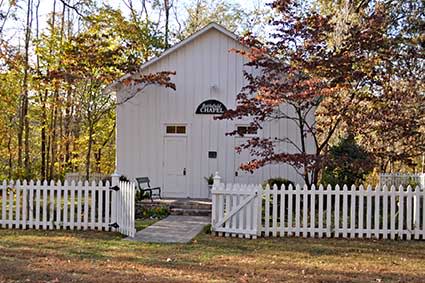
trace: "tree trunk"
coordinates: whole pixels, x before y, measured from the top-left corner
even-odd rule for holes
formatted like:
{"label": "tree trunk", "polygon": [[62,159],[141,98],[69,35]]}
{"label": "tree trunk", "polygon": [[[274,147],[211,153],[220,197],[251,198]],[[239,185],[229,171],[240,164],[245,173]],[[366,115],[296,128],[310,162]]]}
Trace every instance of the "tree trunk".
{"label": "tree trunk", "polygon": [[64,136],[65,140],[64,145],[64,162],[65,172],[70,172],[68,171],[72,170],[71,165],[71,141],[72,135],[71,131],[72,105],[72,96],[71,89],[69,86],[67,93],[66,103],[65,108],[64,129]]}
{"label": "tree trunk", "polygon": [[22,173],[23,159],[23,154],[24,137],[25,139],[25,174],[29,173],[29,168],[26,167],[30,165],[29,158],[29,144],[28,140],[29,136],[28,128],[29,126],[28,117],[28,90],[29,56],[29,48],[31,36],[32,16],[32,0],[27,0],[26,28],[25,37],[25,44],[24,67],[24,75],[22,85],[22,93],[20,99],[20,105],[18,129],[18,171],[17,173],[19,178],[24,177]]}
{"label": "tree trunk", "polygon": [[88,141],[88,145],[86,157],[86,179],[89,180],[90,174],[91,158],[91,154],[93,142],[93,132],[94,132],[92,123],[89,119],[89,124]]}
{"label": "tree trunk", "polygon": [[13,176],[13,156],[11,142],[12,144],[12,136],[9,135],[8,138],[7,146],[8,152],[8,179],[11,180]]}
{"label": "tree trunk", "polygon": [[52,134],[50,140],[51,141],[50,150],[51,151],[50,156],[49,176],[49,180],[50,180],[54,179],[55,171],[56,156],[57,144],[57,133],[57,129],[58,103],[58,91],[55,91],[54,95],[53,108],[51,112],[51,124]]}
{"label": "tree trunk", "polygon": [[[302,115],[301,109],[297,109],[298,120],[299,126],[300,135],[301,147],[301,154],[305,157],[307,154],[306,146],[305,141],[304,129],[305,125],[304,126],[305,121]],[[303,166],[303,176],[305,183],[307,186],[311,186],[311,181],[309,177],[309,174],[308,165],[306,161],[304,161]]]}
{"label": "tree trunk", "polygon": [[42,112],[41,117],[42,115],[41,128],[41,168],[40,172],[41,174],[41,178],[45,180],[47,179],[47,164],[48,160],[47,155],[47,136],[46,132],[47,126],[47,113],[46,100],[48,96],[48,92],[46,89],[44,99],[42,94],[39,96],[41,96],[42,104]]}
{"label": "tree trunk", "polygon": [[165,48],[168,48],[169,46],[169,16],[170,8],[169,0],[164,0],[165,16]]}

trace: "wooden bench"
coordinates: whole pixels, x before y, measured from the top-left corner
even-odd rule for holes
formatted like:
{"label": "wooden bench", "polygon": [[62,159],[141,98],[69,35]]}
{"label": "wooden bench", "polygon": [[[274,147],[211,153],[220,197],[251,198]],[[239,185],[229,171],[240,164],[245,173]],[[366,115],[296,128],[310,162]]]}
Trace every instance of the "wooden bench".
{"label": "wooden bench", "polygon": [[161,188],[159,187],[153,187],[153,189],[150,185],[150,179],[147,177],[137,177],[139,178],[135,178],[138,190],[141,192],[141,193],[143,197],[145,193],[148,193],[150,199],[153,201],[153,196],[157,196],[160,200],[161,198]]}

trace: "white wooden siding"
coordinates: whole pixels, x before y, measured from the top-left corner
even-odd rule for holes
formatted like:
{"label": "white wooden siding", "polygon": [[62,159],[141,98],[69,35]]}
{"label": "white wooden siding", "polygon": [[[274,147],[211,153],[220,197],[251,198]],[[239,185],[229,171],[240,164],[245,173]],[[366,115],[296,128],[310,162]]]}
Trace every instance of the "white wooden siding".
{"label": "white wooden siding", "polygon": [[[147,73],[162,71],[177,71],[173,79],[178,91],[152,86],[147,88],[144,92],[117,108],[117,172],[131,178],[142,176],[149,176],[153,186],[163,186],[163,144],[165,131],[164,123],[187,123],[188,134],[187,174],[187,194],[180,197],[205,198],[209,196],[204,176],[208,176],[216,171],[222,172],[225,182],[233,182],[235,178],[234,146],[236,138],[225,136],[225,133],[232,131],[236,124],[243,124],[243,121],[217,121],[210,115],[195,115],[195,109],[200,103],[211,98],[223,102],[229,110],[235,107],[236,97],[245,83],[243,75],[244,58],[228,50],[241,47],[238,42],[216,29],[211,29],[194,40],[157,61],[143,71]],[[285,177],[295,182],[303,181],[288,165],[274,165],[255,171],[254,180],[258,183],[270,177]],[[285,120],[266,126],[263,136],[297,136],[296,128]],[[119,91],[118,96],[122,97],[132,92],[135,88],[127,87]],[[218,151],[217,159],[208,159],[208,151]],[[164,196],[175,197],[167,194],[167,188],[163,188]],[[215,91],[211,90],[212,85],[218,86]]]}

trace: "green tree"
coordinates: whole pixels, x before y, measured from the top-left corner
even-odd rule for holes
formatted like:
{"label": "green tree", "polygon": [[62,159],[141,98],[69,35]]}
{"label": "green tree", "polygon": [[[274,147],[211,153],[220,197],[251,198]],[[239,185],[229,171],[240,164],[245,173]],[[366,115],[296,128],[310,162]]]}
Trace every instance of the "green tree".
{"label": "green tree", "polygon": [[322,174],[322,179],[321,183],[325,185],[329,184],[333,186],[338,184],[341,185],[345,184],[350,185],[354,184],[357,185],[361,184],[364,180],[365,176],[371,172],[374,164],[368,153],[360,146],[356,142],[353,136],[349,134],[349,136],[340,140],[339,143],[331,147],[329,151],[329,157]]}

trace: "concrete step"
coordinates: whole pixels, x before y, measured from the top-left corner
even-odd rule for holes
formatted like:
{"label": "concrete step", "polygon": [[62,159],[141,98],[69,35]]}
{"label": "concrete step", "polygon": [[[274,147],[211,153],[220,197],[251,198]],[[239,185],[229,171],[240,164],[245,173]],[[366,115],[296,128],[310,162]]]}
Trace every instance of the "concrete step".
{"label": "concrete step", "polygon": [[177,202],[169,204],[170,209],[176,208],[185,209],[200,209],[211,210],[212,208],[212,207],[211,203],[207,203],[189,202]]}
{"label": "concrete step", "polygon": [[211,216],[211,209],[204,209],[186,208],[176,208],[176,207],[170,209],[170,214],[173,215],[192,216]]}

